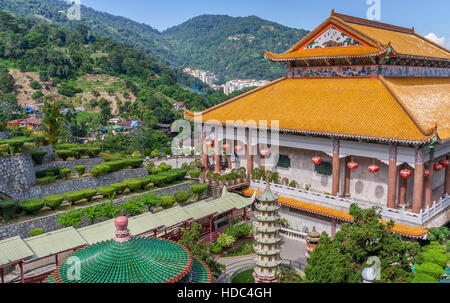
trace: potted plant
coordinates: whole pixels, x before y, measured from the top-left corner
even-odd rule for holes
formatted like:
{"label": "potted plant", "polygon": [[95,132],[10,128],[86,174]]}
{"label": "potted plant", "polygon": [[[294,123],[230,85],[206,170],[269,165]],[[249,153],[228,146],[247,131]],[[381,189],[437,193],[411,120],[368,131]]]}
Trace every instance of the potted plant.
{"label": "potted plant", "polygon": [[211,184],[213,180],[213,173],[212,171],[208,171],[206,174],[207,182],[209,184]]}
{"label": "potted plant", "polygon": [[219,184],[222,188],[223,185],[227,185],[227,180],[228,182],[227,175],[221,175],[219,178]]}
{"label": "potted plant", "polygon": [[214,173],[213,176],[213,180],[215,185],[217,185],[219,181],[220,177],[220,174],[218,173]]}

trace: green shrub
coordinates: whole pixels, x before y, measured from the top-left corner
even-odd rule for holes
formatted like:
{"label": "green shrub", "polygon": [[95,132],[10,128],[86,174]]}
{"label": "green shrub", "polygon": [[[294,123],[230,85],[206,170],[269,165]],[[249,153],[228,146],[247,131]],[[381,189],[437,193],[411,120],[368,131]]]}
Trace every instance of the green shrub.
{"label": "green shrub", "polygon": [[80,178],[85,172],[87,167],[86,165],[77,165],[79,166],[75,166],[74,169],[77,173]]}
{"label": "green shrub", "polygon": [[132,199],[121,204],[120,207],[124,210],[125,214],[130,216],[134,216],[142,214],[142,210],[143,204],[140,200],[136,199]]}
{"label": "green shrub", "polygon": [[51,195],[43,198],[43,199],[45,202],[46,206],[53,210],[55,210],[62,204],[64,200],[64,196],[62,195]]}
{"label": "green shrub", "polygon": [[145,189],[147,186],[148,185],[152,182],[151,181],[148,177],[142,177],[134,179],[142,182],[142,189]]}
{"label": "green shrub", "polygon": [[109,198],[110,198],[115,194],[115,190],[114,187],[108,186],[104,186],[106,187],[102,187],[98,188],[98,192],[103,196]]}
{"label": "green shrub", "polygon": [[60,171],[60,175],[61,175],[63,179],[68,180],[70,173],[71,175],[72,170],[69,168],[65,169],[61,169]]}
{"label": "green shrub", "polygon": [[414,277],[411,282],[412,283],[436,283],[436,279],[435,279],[431,276],[427,274],[423,273],[415,273]]}
{"label": "green shrub", "polygon": [[217,254],[221,253],[223,249],[222,246],[216,243],[216,244],[212,246],[211,251],[212,253]]}
{"label": "green shrub", "polygon": [[9,155],[10,149],[8,144],[0,144],[0,156],[5,156]]}
{"label": "green shrub", "polygon": [[[34,164],[41,165],[43,161],[43,160],[47,154],[47,151],[41,150],[36,150],[31,153],[33,161],[36,163]],[[28,144],[27,142],[26,144]]]}
{"label": "green shrub", "polygon": [[134,180],[126,180],[122,182],[122,183],[126,185],[128,189],[132,192],[139,190],[142,186],[143,182],[142,181],[133,179]]}
{"label": "green shrub", "polygon": [[225,233],[235,238],[236,239],[240,239],[245,237],[250,234],[251,234],[252,230],[252,226],[247,224],[242,224],[238,225],[233,225],[229,228],[227,229]]}
{"label": "green shrub", "polygon": [[136,169],[137,168],[141,167],[143,163],[143,159],[135,158],[130,158],[125,160],[128,164],[129,165],[134,168]]}
{"label": "green shrub", "polygon": [[189,193],[186,191],[176,191],[173,195],[177,203],[181,204],[181,205],[185,203],[190,197]]}
{"label": "green shrub", "polygon": [[185,178],[186,174],[187,174],[187,170],[185,169],[173,169],[168,172],[171,172],[177,174],[177,180],[181,180],[181,179]]}
{"label": "green shrub", "polygon": [[37,90],[39,91],[34,92],[31,97],[32,97],[33,100],[36,100],[44,96],[45,95],[41,92],[43,91]]}
{"label": "green shrub", "polygon": [[89,201],[91,201],[93,197],[97,195],[97,190],[93,189],[84,189],[79,192],[83,193],[84,197],[85,198]]}
{"label": "green shrub", "polygon": [[429,275],[435,279],[435,281],[439,280],[442,276],[444,272],[444,269],[438,265],[433,263],[427,262],[422,263],[424,264],[417,265],[415,266],[417,274],[418,273],[423,273]]}
{"label": "green shrub", "polygon": [[112,219],[116,217],[121,211],[121,209],[119,206],[115,205],[113,205],[111,201],[107,201],[109,202],[104,202],[99,206],[101,215],[107,218]]}
{"label": "green shrub", "polygon": [[71,202],[72,206],[75,202],[77,202],[85,198],[84,195],[84,193],[80,191],[71,191],[73,192],[68,192],[64,194],[64,198],[70,202]]}
{"label": "green shrub", "polygon": [[161,206],[165,209],[171,208],[174,204],[175,202],[175,198],[171,196],[161,196],[160,199],[160,206]]}
{"label": "green shrub", "polygon": [[235,238],[231,236],[226,234],[227,233],[222,233],[217,239],[217,244],[218,244],[224,248],[228,248],[232,246],[235,242]]}
{"label": "green shrub", "polygon": [[208,189],[208,185],[204,184],[196,184],[189,186],[189,187],[191,191],[197,199],[201,197],[206,190]]}
{"label": "green shrub", "polygon": [[72,148],[71,151],[73,155],[76,159],[80,159],[83,156],[88,155],[88,151],[87,148],[83,147],[75,147],[77,148]]}
{"label": "green shrub", "polygon": [[160,173],[164,171],[160,168],[148,168],[148,171],[149,175],[155,175]]}
{"label": "green shrub", "polygon": [[91,148],[87,148],[87,152],[90,158],[94,158],[98,156],[100,154],[101,150],[101,148],[93,147],[89,147]]}
{"label": "green shrub", "polygon": [[163,176],[158,174],[159,175],[152,175],[148,176],[148,178],[155,186],[160,187],[164,186],[165,185],[169,182],[167,176]]}
{"label": "green shrub", "polygon": [[55,176],[45,176],[47,177],[37,178],[36,180],[36,184],[39,185],[44,185],[52,183],[59,177]]}
{"label": "green shrub", "polygon": [[172,166],[165,163],[162,163],[157,167],[163,170],[164,171],[168,171],[172,169]]}
{"label": "green shrub", "polygon": [[176,179],[177,181],[178,174],[173,172],[168,171],[164,171],[158,174],[159,175],[167,177],[168,183],[171,183],[175,181]]}
{"label": "green shrub", "polygon": [[16,208],[17,204],[17,202],[13,200],[1,200],[0,203],[0,208],[2,211],[3,217],[9,219],[10,219],[13,217],[15,208]]}
{"label": "green shrub", "polygon": [[436,264],[444,268],[447,266],[447,255],[443,252],[436,250],[431,249],[422,253],[422,255],[424,262],[428,262]]}
{"label": "green shrub", "polygon": [[118,160],[114,161],[110,161],[105,163],[104,165],[106,165],[110,167],[110,172],[116,172],[127,167],[128,164],[127,161],[123,160]]}
{"label": "green shrub", "polygon": [[140,201],[145,205],[150,208],[153,207],[160,205],[160,198],[155,195],[153,190],[145,195],[141,197]]}
{"label": "green shrub", "polygon": [[37,171],[35,174],[37,178],[41,178],[47,176],[59,176],[60,174],[61,167],[52,167],[54,168],[44,169],[46,170]]}
{"label": "green shrub", "polygon": [[[36,146],[35,143],[29,142],[25,142],[22,147],[21,149],[23,154],[30,155],[36,150]],[[33,159],[34,161],[34,158]]]}
{"label": "green shrub", "polygon": [[19,207],[23,209],[26,213],[31,214],[35,213],[42,209],[43,208],[45,204],[44,200],[40,199],[29,199],[31,200],[26,200],[19,202]]}
{"label": "green shrub", "polygon": [[199,170],[190,170],[189,173],[190,177],[194,178],[195,179],[199,178],[201,173],[201,171]]}
{"label": "green shrub", "polygon": [[109,185],[114,188],[115,192],[119,194],[123,193],[127,187],[127,185],[123,183],[114,183]]}
{"label": "green shrub", "polygon": [[94,224],[96,220],[100,218],[102,214],[101,211],[100,206],[90,206],[92,207],[84,208],[82,211],[83,215],[87,218],[88,218],[91,224]]}
{"label": "green shrub", "polygon": [[46,136],[44,135],[39,135],[33,134],[29,137],[33,140],[33,142],[39,146],[44,146],[46,143]]}
{"label": "green shrub", "polygon": [[26,137],[13,137],[13,138],[2,140],[1,143],[7,143],[9,146],[11,150],[11,154],[13,155],[19,153],[20,153],[21,150],[24,144],[31,141],[31,139]]}
{"label": "green shrub", "polygon": [[76,148],[79,146],[75,144],[66,143],[62,143],[64,144],[56,144],[54,148],[56,149],[54,150],[71,150],[72,148]]}
{"label": "green shrub", "polygon": [[101,164],[96,166],[95,166],[91,168],[90,173],[93,177],[95,177],[106,174],[110,172],[110,166],[109,166],[105,164]]}
{"label": "green shrub", "polygon": [[57,150],[56,149],[55,154],[59,157],[64,161],[65,161],[74,154],[72,152],[71,150]]}
{"label": "green shrub", "polygon": [[70,212],[64,213],[58,215],[58,224],[67,227],[71,227],[77,228],[81,223],[83,219],[83,211],[81,210],[71,210]]}
{"label": "green shrub", "polygon": [[34,89],[34,90],[38,90],[42,88],[41,84],[37,81],[33,80],[35,81],[33,81],[30,83],[30,87]]}
{"label": "green shrub", "polygon": [[32,237],[43,234],[46,232],[42,229],[32,229],[34,230],[30,230],[28,234],[31,238]]}
{"label": "green shrub", "polygon": [[162,154],[156,149],[151,152],[151,157],[153,158],[158,157]]}

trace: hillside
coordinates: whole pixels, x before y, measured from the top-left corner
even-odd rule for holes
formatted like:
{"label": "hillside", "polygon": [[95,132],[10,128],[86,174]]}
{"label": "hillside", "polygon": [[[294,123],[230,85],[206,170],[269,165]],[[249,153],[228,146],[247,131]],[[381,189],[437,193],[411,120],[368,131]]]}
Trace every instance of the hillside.
{"label": "hillside", "polygon": [[[109,37],[116,41],[125,42],[150,54],[157,60],[178,68],[189,66],[214,72],[221,76],[223,80],[242,78],[275,79],[285,73],[283,67],[268,62],[263,56],[263,51],[283,52],[305,35],[308,31],[291,28],[253,16],[247,17],[234,17],[215,15],[203,15],[187,21],[182,24],[161,32],[147,25],[82,6],[81,15],[82,21],[70,21],[65,14],[69,6],[65,1],[53,0],[0,0],[0,8],[22,16],[37,18],[53,22],[75,30],[80,23],[87,25],[92,35]],[[179,83],[189,87],[198,86],[202,87],[198,82],[183,74],[177,68],[176,75]]]}
{"label": "hillside", "polygon": [[232,17],[224,15],[203,15],[194,18],[178,26],[173,27],[163,32],[162,36],[170,46],[171,51],[185,62],[189,62],[193,66],[205,70],[209,70],[220,75],[225,80],[236,78],[253,78],[273,80],[285,74],[285,68],[277,64],[272,64],[264,59],[263,51],[268,50],[278,53],[286,50],[308,33],[307,31],[294,29],[253,16],[247,17]]}

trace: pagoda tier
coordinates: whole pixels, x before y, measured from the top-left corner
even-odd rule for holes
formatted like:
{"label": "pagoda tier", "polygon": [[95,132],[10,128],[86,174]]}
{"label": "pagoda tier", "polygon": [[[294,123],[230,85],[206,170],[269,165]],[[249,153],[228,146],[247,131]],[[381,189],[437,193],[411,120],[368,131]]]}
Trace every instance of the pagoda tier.
{"label": "pagoda tier", "polygon": [[272,283],[276,282],[275,276],[279,271],[279,266],[281,263],[280,254],[281,250],[278,245],[282,238],[278,235],[279,229],[276,221],[280,218],[277,213],[280,207],[276,202],[279,198],[272,193],[269,187],[267,186],[265,191],[258,197],[260,203],[255,206],[258,213],[256,217],[258,224],[255,230],[255,239],[257,244],[253,247],[258,257],[255,258],[256,266],[253,275],[256,283]]}

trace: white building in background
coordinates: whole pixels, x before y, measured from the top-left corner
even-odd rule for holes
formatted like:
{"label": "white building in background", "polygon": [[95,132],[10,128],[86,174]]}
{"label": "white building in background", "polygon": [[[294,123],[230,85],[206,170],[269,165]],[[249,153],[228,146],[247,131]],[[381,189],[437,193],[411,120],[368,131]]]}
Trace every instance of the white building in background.
{"label": "white building in background", "polygon": [[227,96],[228,95],[236,91],[251,87],[258,87],[263,86],[271,82],[266,80],[246,79],[234,79],[236,80],[231,80],[225,83],[224,88],[224,92]]}

